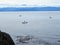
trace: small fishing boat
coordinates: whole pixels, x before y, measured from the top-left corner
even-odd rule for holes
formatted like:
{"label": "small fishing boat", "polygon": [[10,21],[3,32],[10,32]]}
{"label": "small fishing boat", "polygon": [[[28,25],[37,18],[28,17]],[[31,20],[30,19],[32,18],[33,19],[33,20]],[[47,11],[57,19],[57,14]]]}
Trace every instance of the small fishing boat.
{"label": "small fishing boat", "polygon": [[27,21],[23,21],[22,24],[27,24],[28,22]]}

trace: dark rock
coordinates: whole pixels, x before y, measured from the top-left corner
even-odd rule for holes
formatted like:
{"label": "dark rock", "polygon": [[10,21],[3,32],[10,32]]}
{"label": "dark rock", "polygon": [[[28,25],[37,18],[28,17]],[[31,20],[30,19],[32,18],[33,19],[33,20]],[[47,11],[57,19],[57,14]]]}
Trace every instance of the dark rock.
{"label": "dark rock", "polygon": [[15,44],[11,37],[8,33],[2,32],[0,30],[0,45],[15,45]]}
{"label": "dark rock", "polygon": [[29,36],[17,36],[17,40],[15,40],[21,43],[28,43],[29,41],[30,40],[34,37],[27,35]]}
{"label": "dark rock", "polygon": [[60,42],[60,40],[57,41]]}

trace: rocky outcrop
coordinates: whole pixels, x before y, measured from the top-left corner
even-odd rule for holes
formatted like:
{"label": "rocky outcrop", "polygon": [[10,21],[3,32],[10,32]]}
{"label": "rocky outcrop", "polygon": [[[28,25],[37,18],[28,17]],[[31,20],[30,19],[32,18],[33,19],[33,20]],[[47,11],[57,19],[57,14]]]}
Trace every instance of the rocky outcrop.
{"label": "rocky outcrop", "polygon": [[33,45],[38,45],[36,44],[41,45],[51,45],[49,43],[41,39],[28,35],[26,36],[16,36],[17,38],[16,42],[17,40],[17,44],[22,44],[20,43],[24,44]]}
{"label": "rocky outcrop", "polygon": [[0,45],[15,45],[15,44],[11,37],[8,33],[2,32],[0,30]]}

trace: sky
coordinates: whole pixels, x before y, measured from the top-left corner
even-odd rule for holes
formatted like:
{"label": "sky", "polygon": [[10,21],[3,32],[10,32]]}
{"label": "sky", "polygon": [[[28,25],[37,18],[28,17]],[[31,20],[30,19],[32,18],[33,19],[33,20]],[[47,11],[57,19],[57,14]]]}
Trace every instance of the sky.
{"label": "sky", "polygon": [[22,5],[26,6],[23,4],[29,5],[33,5],[37,6],[35,5],[42,6],[60,6],[60,0],[0,0],[0,6],[7,6],[5,5],[12,6],[18,6]]}

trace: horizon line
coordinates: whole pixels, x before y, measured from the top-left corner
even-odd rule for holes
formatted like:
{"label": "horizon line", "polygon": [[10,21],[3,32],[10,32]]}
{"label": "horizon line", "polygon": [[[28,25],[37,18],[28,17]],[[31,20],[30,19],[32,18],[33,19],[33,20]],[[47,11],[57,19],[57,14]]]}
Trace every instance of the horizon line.
{"label": "horizon line", "polygon": [[6,7],[4,8],[0,8],[0,12],[3,11],[60,11],[60,7],[16,7],[18,8],[14,7]]}

